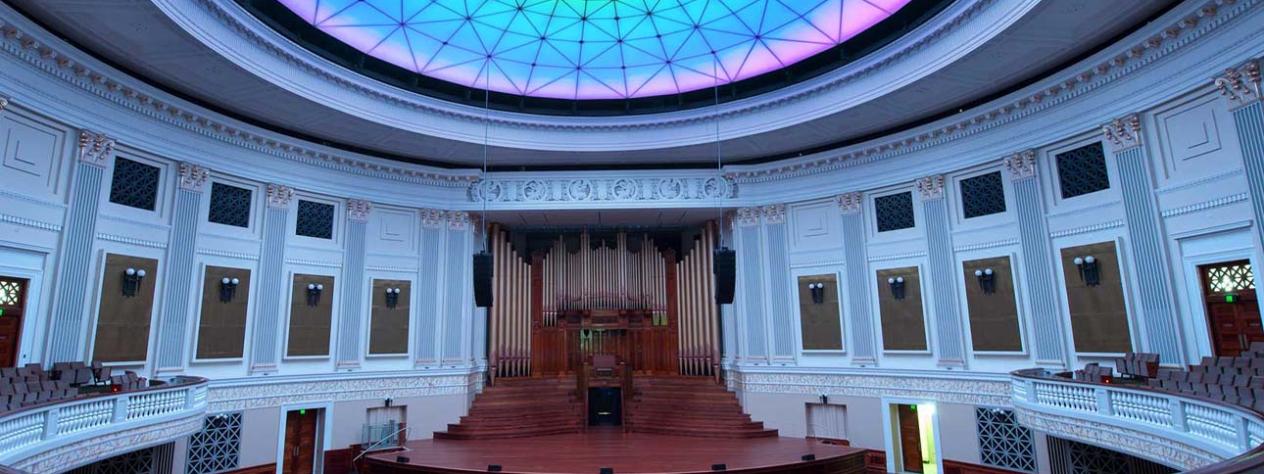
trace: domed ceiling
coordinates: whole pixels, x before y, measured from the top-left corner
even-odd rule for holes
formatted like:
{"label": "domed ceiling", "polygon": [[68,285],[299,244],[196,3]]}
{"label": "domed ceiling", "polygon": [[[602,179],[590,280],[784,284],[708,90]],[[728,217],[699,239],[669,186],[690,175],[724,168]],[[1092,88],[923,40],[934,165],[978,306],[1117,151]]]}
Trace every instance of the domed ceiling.
{"label": "domed ceiling", "polygon": [[576,100],[640,98],[683,93],[731,83],[781,69],[839,45],[894,14],[911,0],[278,0],[306,22],[362,52],[415,73],[474,88],[524,96]]}

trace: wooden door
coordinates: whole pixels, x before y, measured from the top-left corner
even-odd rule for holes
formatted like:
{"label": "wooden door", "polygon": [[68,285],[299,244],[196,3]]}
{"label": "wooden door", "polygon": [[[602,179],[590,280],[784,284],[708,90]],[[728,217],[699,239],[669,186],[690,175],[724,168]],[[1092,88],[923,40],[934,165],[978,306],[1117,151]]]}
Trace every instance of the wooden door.
{"label": "wooden door", "polygon": [[283,466],[283,474],[313,474],[316,460],[316,443],[318,420],[318,410],[311,409],[291,411],[287,412]]}
{"label": "wooden door", "polygon": [[1213,349],[1217,356],[1237,356],[1249,348],[1252,342],[1264,341],[1264,327],[1262,323],[1249,262],[1239,261],[1207,265],[1200,267],[1207,314],[1209,319]]}
{"label": "wooden door", "polygon": [[28,280],[5,277],[0,277],[0,367],[15,367],[18,361],[21,332]]}
{"label": "wooden door", "polygon": [[923,472],[921,438],[916,405],[897,404],[901,458],[903,472]]}

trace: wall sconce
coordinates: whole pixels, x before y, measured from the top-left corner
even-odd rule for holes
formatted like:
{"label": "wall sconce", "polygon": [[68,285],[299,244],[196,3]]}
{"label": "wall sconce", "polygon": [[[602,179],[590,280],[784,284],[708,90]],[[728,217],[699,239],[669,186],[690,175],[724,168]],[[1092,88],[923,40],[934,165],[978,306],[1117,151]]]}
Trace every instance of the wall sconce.
{"label": "wall sconce", "polygon": [[813,304],[822,304],[824,299],[824,283],[809,283],[808,287],[810,291],[811,297]]}
{"label": "wall sconce", "polygon": [[385,289],[385,300],[387,308],[391,309],[395,309],[397,306],[400,292],[400,288],[389,288],[389,287]]}
{"label": "wall sconce", "polygon": [[903,276],[895,277],[888,278],[888,282],[891,294],[895,300],[903,300],[905,296],[905,282]]}
{"label": "wall sconce", "polygon": [[232,301],[235,296],[235,292],[240,280],[236,278],[223,277],[220,281],[219,294],[219,299],[221,303],[227,303]]}
{"label": "wall sconce", "polygon": [[1074,257],[1073,262],[1077,267],[1081,280],[1088,286],[1092,287],[1100,285],[1100,273],[1098,264],[1094,256]]}
{"label": "wall sconce", "polygon": [[320,301],[320,297],[323,290],[323,284],[309,283],[307,286],[307,306],[316,306]]}
{"label": "wall sconce", "polygon": [[122,288],[122,292],[125,297],[135,297],[143,279],[146,275],[146,271],[143,269],[137,269],[129,266],[124,272]]}
{"label": "wall sconce", "polygon": [[984,269],[976,269],[974,274],[980,288],[984,294],[991,294],[995,293],[994,271],[990,268],[986,268]]}

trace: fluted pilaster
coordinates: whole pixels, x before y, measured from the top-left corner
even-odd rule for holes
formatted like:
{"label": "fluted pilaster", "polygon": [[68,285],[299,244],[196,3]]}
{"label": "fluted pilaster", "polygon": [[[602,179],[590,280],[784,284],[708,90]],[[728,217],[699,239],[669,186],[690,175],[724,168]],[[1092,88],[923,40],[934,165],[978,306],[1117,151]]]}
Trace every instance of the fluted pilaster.
{"label": "fluted pilaster", "polygon": [[929,265],[928,270],[938,346],[936,351],[938,366],[965,367],[964,336],[956,289],[959,273],[956,268],[950,226],[950,214],[944,195],[944,175],[934,175],[918,180],[917,185],[923,209]]}
{"label": "fluted pilaster", "polygon": [[189,163],[180,163],[178,168],[179,174],[179,185],[176,192],[170,241],[167,251],[167,269],[158,326],[157,349],[155,364],[157,373],[178,373],[184,370],[188,323],[197,319],[192,315],[192,302],[198,230],[198,222],[205,186],[209,173],[206,168]]}
{"label": "fluted pilaster", "polygon": [[1019,259],[1026,277],[1022,281],[1029,299],[1031,320],[1034,332],[1033,349],[1038,364],[1062,367],[1066,365],[1065,349],[1066,345],[1061,314],[1058,309],[1060,304],[1054,270],[1051,264],[1054,258],[1045,219],[1040,183],[1037,177],[1036,151],[1026,150],[1007,157],[1005,161],[1006,169],[1012,182],[1013,198],[1022,253]]}
{"label": "fluted pilaster", "polygon": [[347,232],[344,240],[343,289],[339,321],[337,363],[338,368],[358,368],[363,355],[362,341],[364,333],[364,320],[367,313],[364,305],[366,288],[368,284],[365,280],[365,264],[367,223],[372,207],[370,202],[352,199],[347,201]]}
{"label": "fluted pilaster", "polygon": [[289,291],[284,272],[284,263],[289,212],[294,190],[284,185],[268,184],[267,189],[267,205],[264,212],[263,243],[260,257],[259,294],[265,296],[259,298],[255,315],[250,372],[274,372],[277,368],[280,355],[281,326],[286,320],[286,309],[280,305]]}
{"label": "fluted pilaster", "polygon": [[862,194],[858,192],[850,192],[835,197],[841,213],[841,228],[844,249],[843,253],[847,300],[847,313],[850,321],[851,337],[851,344],[849,348],[853,365],[873,365],[877,362],[874,326],[874,318],[871,308],[870,285],[868,271]]}

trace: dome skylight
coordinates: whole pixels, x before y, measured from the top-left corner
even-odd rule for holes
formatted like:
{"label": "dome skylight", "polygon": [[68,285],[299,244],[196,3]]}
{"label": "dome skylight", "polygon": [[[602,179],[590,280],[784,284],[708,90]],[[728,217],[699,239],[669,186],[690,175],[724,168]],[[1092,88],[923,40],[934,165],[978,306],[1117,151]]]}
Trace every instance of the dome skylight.
{"label": "dome skylight", "polygon": [[307,22],[364,53],[419,74],[470,87],[517,95],[574,100],[639,98],[683,93],[738,81],[783,68],[839,45],[895,13],[911,0],[277,0]]}

